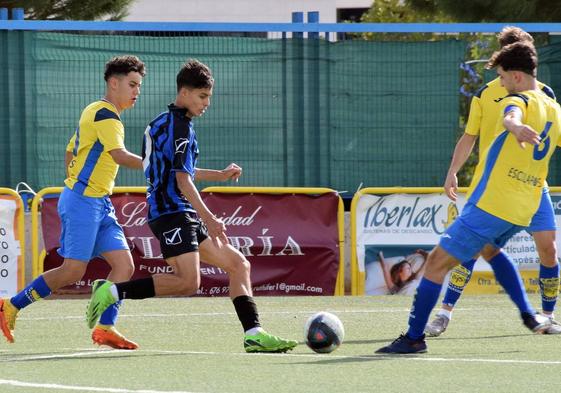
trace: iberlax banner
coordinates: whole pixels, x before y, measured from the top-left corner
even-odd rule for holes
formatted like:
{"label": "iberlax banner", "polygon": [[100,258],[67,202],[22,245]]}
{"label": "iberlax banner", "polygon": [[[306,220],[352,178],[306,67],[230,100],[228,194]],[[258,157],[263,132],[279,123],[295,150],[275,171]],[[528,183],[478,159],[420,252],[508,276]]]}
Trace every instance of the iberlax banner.
{"label": "iberlax banner", "polygon": [[[380,294],[413,294],[424,271],[426,255],[438,242],[440,237],[458,215],[465,203],[464,194],[459,195],[457,202],[453,202],[444,194],[401,194],[373,195],[365,194],[360,197],[356,211],[357,255],[359,271],[365,275],[364,293],[373,295]],[[537,277],[540,262],[533,239],[529,233],[524,231],[517,234],[505,245],[504,249],[519,267],[528,292],[535,293],[539,291]],[[474,273],[464,293],[478,293],[482,294],[503,293],[502,289],[495,279],[489,264],[480,257],[475,266]],[[561,225],[561,193],[551,193],[558,226]],[[561,249],[561,241],[559,235],[557,249]]]}
{"label": "iberlax banner", "polygon": [[18,284],[19,278],[23,273],[20,269],[21,248],[18,238],[17,214],[18,210],[16,199],[3,194],[0,198],[0,297],[10,297],[14,295],[18,292]]}
{"label": "iberlax banner", "polygon": [[[248,258],[252,265],[251,277],[255,295],[334,295],[339,265],[337,213],[339,198],[335,193],[319,195],[292,194],[288,195],[258,194],[238,194],[202,193],[204,201],[211,210],[225,222],[230,243]],[[144,194],[117,194],[111,197],[118,219],[124,230],[135,262],[136,268],[133,278],[141,278],[157,273],[169,273],[173,269],[162,260],[159,244],[146,223],[146,203]],[[43,234],[47,256],[44,263],[44,271],[61,265],[62,260],[56,251],[59,246],[60,224],[56,210],[57,196],[44,199],[42,210]],[[228,277],[223,270],[201,262],[201,285],[198,295],[203,296],[229,296]],[[90,262],[84,279],[58,292],[88,292],[93,280],[106,277],[110,267],[99,258]]]}

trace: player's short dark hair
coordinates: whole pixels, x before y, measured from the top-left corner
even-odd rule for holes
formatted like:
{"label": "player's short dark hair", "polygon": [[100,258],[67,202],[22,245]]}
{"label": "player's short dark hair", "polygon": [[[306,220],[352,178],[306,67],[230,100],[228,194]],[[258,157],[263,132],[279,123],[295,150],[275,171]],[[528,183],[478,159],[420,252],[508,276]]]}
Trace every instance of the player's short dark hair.
{"label": "player's short dark hair", "polygon": [[506,71],[520,71],[535,77],[538,64],[537,52],[533,44],[525,42],[517,42],[504,47],[500,50],[495,52],[485,67],[489,69],[501,66]]}
{"label": "player's short dark hair", "polygon": [[137,57],[132,55],[126,55],[114,57],[107,62],[105,66],[104,78],[106,82],[111,76],[118,75],[126,75],[131,72],[138,72],[143,78],[145,75],[145,66],[143,62]]}
{"label": "player's short dark hair", "polygon": [[177,75],[176,81],[177,83],[177,91],[184,87],[197,89],[206,88],[212,88],[214,83],[214,79],[208,66],[195,59],[189,59],[181,68]]}
{"label": "player's short dark hair", "polygon": [[514,26],[505,26],[497,36],[499,43],[501,48],[516,42],[526,42],[531,44],[535,43],[533,37],[528,33],[522,29]]}

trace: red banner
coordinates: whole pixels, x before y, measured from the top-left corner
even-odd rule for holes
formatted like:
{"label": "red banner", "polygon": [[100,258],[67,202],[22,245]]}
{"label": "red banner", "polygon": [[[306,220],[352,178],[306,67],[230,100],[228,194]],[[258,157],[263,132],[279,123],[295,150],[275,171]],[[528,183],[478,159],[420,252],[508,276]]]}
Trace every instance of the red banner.
{"label": "red banner", "polygon": [[[339,198],[335,193],[319,195],[292,194],[288,195],[202,193],[203,199],[210,209],[225,222],[230,243],[244,254],[251,263],[252,269],[251,273],[254,295],[334,295],[339,264],[339,257],[337,217]],[[144,194],[116,194],[111,197],[118,219],[124,230],[135,262],[135,271],[133,279],[146,277],[156,273],[169,273],[173,269],[162,259],[159,244],[146,223],[146,203]],[[63,260],[56,251],[59,246],[60,224],[56,208],[58,196],[45,197],[42,207],[42,229],[47,255],[44,262],[44,271],[60,266]],[[197,295],[204,296],[228,296],[228,275],[218,268],[201,262],[201,285]],[[110,266],[101,259],[97,258],[90,262],[84,278],[75,284],[61,289],[58,293],[88,293],[93,280],[106,277]]]}

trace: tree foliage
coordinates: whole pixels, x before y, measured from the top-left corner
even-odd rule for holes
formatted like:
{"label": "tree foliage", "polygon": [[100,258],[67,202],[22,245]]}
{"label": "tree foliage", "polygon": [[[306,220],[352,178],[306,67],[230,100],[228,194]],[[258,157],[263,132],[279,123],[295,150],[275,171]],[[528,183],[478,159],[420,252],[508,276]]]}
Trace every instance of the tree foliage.
{"label": "tree foliage", "polygon": [[[410,23],[433,22],[451,22],[450,18],[441,12],[426,11],[421,9],[412,9],[408,4],[408,0],[375,0],[369,10],[361,17],[361,22],[376,23]],[[439,38],[431,34],[393,34],[389,35],[383,34],[367,33],[363,35],[365,39],[384,40],[398,40],[402,39],[411,40],[425,40],[435,39]]]}
{"label": "tree foliage", "polygon": [[392,23],[435,22],[444,22],[450,19],[441,12],[435,10],[437,9],[424,9],[420,7],[412,9],[408,3],[408,0],[375,0],[372,5],[372,7],[362,16],[362,22],[385,23]]}
{"label": "tree foliage", "polygon": [[449,16],[454,20],[460,22],[561,22],[561,2],[553,0],[471,0],[467,1],[453,0],[405,0],[404,5],[424,14],[436,14],[443,13]]}
{"label": "tree foliage", "polygon": [[[427,22],[436,23],[459,22],[493,22],[497,23],[536,22],[552,22],[561,21],[561,1],[553,0],[375,0],[371,8],[362,18],[362,22],[387,23],[418,23]],[[459,120],[458,137],[462,134],[468,117],[470,100],[473,95],[483,83],[483,59],[487,59],[498,46],[498,42],[494,34],[459,34],[454,37],[465,40],[468,44],[465,61],[459,69],[461,81],[459,92],[460,116]],[[404,40],[409,41],[449,39],[449,36],[433,34],[383,34],[365,33],[362,38],[376,40]],[[473,153],[458,175],[460,185],[465,186],[470,183],[473,169],[477,162],[477,156]],[[547,42],[547,34],[532,34],[538,45]],[[471,63],[475,60],[480,62]]]}
{"label": "tree foliage", "polygon": [[35,20],[122,20],[127,14],[128,8],[134,0],[0,0],[0,8],[23,8],[25,13],[25,18]]}

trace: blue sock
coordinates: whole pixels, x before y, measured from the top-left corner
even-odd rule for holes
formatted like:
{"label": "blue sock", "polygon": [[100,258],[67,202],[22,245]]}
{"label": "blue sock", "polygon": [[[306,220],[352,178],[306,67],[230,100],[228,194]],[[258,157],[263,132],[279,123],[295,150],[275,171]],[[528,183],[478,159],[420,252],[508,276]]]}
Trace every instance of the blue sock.
{"label": "blue sock", "polygon": [[476,259],[472,259],[466,262],[465,262],[460,265],[456,266],[452,271],[446,292],[442,303],[453,308],[457,302],[461,295],[465,287],[470,280]]}
{"label": "blue sock", "polygon": [[10,302],[18,309],[22,309],[26,307],[30,304],[42,298],[44,298],[50,295],[52,291],[51,290],[46,283],[42,275],[37,278],[23,290],[10,299]]}
{"label": "blue sock", "polygon": [[514,263],[507,254],[502,251],[489,261],[493,270],[497,280],[505,290],[512,300],[517,306],[521,313],[527,313],[534,314],[535,311],[530,304],[520,275]]}
{"label": "blue sock", "polygon": [[102,314],[99,321],[99,324],[104,325],[108,325],[113,326],[117,323],[116,322],[118,315],[119,308],[121,304],[122,301],[118,301],[107,308]]}
{"label": "blue sock", "polygon": [[411,311],[409,317],[409,328],[406,334],[412,339],[417,339],[423,336],[425,327],[428,321],[431,312],[437,302],[442,286],[423,277],[416,291]]}
{"label": "blue sock", "polygon": [[550,313],[554,311],[559,291],[560,280],[559,279],[560,268],[558,263],[553,267],[547,267],[541,264],[540,263],[539,282],[542,300],[542,311]]}

